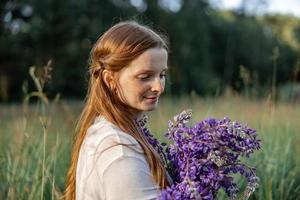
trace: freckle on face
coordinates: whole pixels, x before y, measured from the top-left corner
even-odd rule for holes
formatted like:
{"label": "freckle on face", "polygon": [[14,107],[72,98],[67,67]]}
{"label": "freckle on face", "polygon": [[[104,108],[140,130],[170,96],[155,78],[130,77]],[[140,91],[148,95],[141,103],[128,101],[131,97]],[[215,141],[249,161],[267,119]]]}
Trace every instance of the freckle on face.
{"label": "freckle on face", "polygon": [[146,99],[145,97],[152,97],[154,96],[159,97],[162,91],[155,92],[151,90],[151,78],[147,81],[142,81],[137,78],[139,73],[145,71],[152,71],[153,76],[159,78],[162,72],[166,69],[167,65],[167,58],[168,58],[166,49],[161,48],[153,48],[149,49],[139,56],[139,57],[132,61],[130,65],[120,71],[119,82],[121,88],[123,98],[126,104],[140,111],[140,112],[152,110],[157,106],[157,98],[155,101],[150,99]]}

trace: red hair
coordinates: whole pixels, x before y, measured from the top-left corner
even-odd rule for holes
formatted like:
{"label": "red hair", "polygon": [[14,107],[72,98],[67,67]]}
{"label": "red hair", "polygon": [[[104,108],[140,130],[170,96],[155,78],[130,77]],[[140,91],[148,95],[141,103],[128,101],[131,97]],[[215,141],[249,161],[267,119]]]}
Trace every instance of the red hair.
{"label": "red hair", "polygon": [[148,142],[144,135],[142,134],[134,121],[134,110],[123,103],[110,86],[105,83],[102,75],[103,70],[106,69],[116,74],[123,68],[128,66],[131,62],[148,49],[157,47],[167,49],[166,41],[159,35],[149,28],[132,21],[128,21],[118,23],[105,32],[98,40],[91,51],[90,60],[90,66],[89,70],[90,76],[88,90],[85,105],[78,122],[76,140],[73,148],[71,162],[67,176],[67,183],[64,197],[69,200],[74,200],[76,192],[76,171],[80,148],[88,130],[96,116],[102,115],[108,120],[118,126],[120,129],[134,137],[138,142],[144,151],[145,157],[149,165],[152,174],[157,184],[162,188],[166,188],[169,184],[167,180],[164,167],[158,154]]}

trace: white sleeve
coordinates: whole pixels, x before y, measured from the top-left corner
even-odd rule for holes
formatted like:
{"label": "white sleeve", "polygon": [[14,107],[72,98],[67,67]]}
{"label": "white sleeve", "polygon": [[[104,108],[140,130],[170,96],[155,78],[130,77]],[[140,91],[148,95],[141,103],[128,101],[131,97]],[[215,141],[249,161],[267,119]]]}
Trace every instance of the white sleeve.
{"label": "white sleeve", "polygon": [[156,199],[159,191],[159,187],[155,184],[148,166],[145,159],[141,159],[136,157],[128,156],[123,156],[112,162],[106,169],[103,175],[103,183],[105,194],[105,199],[110,200],[145,200]]}

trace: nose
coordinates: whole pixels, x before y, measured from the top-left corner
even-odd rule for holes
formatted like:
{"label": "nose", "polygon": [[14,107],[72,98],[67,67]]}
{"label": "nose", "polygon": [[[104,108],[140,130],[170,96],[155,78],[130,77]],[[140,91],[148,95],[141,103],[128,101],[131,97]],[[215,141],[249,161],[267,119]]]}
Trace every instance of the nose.
{"label": "nose", "polygon": [[159,78],[155,78],[152,83],[151,87],[151,91],[154,92],[160,93],[160,94],[164,91],[164,87],[165,85],[164,80],[163,80]]}

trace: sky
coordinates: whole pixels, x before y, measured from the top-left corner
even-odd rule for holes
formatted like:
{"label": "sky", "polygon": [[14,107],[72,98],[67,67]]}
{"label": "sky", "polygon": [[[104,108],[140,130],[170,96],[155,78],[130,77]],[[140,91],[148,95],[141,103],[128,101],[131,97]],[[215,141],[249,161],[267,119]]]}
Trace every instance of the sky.
{"label": "sky", "polygon": [[[277,13],[288,14],[292,14],[298,17],[300,17],[300,0],[265,0],[267,4],[265,8],[263,9],[268,13]],[[218,5],[216,6],[220,8],[232,9],[236,8],[240,5],[242,0],[211,0],[211,1]],[[257,0],[248,0],[248,2],[257,2]]]}

